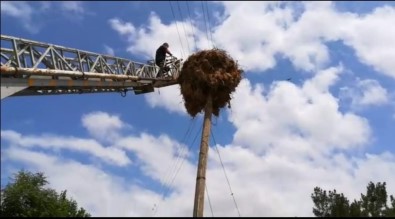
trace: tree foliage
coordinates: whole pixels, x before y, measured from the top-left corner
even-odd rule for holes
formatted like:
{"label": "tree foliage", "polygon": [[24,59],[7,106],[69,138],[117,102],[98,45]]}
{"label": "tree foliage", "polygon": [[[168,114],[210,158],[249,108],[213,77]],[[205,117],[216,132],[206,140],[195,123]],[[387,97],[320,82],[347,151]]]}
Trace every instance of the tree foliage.
{"label": "tree foliage", "polygon": [[313,212],[315,216],[320,217],[395,217],[395,199],[391,194],[390,199],[390,204],[388,207],[388,197],[386,189],[386,183],[376,183],[370,182],[367,187],[366,194],[361,194],[360,200],[354,200],[350,205],[350,201],[345,197],[343,193],[338,194],[336,190],[330,191],[328,192],[318,187],[315,187],[311,197],[314,203]]}
{"label": "tree foliage", "polygon": [[18,172],[6,187],[1,189],[1,193],[0,212],[2,217],[90,217],[90,214],[86,212],[84,208],[78,208],[77,202],[75,200],[67,198],[67,191],[65,190],[59,194],[53,189],[47,187],[48,182],[43,173],[34,173],[23,171]]}

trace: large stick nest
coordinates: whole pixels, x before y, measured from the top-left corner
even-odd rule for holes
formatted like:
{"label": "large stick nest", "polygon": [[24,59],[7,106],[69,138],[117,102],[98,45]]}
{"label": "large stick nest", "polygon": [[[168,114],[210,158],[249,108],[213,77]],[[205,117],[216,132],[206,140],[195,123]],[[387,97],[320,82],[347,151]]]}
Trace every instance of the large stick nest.
{"label": "large stick nest", "polygon": [[238,65],[224,50],[216,49],[200,51],[190,56],[184,63],[178,81],[181,87],[181,92],[183,96],[187,112],[193,117],[204,110],[208,96],[212,96],[213,109],[213,113],[215,116],[219,116],[219,110],[228,104],[230,108],[231,93],[234,92],[241,80],[243,71]]}

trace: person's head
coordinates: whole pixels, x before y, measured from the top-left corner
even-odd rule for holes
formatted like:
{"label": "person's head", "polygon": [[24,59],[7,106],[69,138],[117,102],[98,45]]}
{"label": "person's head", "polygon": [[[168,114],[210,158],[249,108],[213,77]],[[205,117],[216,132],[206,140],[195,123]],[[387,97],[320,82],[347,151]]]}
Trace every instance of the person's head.
{"label": "person's head", "polygon": [[163,42],[163,46],[167,48],[169,48],[169,44],[165,42],[164,44]]}

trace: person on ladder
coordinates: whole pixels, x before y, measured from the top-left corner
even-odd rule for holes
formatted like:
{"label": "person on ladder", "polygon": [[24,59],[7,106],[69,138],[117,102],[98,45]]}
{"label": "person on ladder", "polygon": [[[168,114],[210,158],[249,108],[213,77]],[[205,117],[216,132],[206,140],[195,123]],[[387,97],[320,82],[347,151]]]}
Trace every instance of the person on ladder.
{"label": "person on ladder", "polygon": [[169,50],[169,44],[165,42],[156,50],[155,62],[158,67],[160,68],[158,73],[157,76],[157,77],[161,77],[171,69],[167,66],[165,66],[165,65],[166,54],[170,54],[168,55],[173,56],[171,52]]}

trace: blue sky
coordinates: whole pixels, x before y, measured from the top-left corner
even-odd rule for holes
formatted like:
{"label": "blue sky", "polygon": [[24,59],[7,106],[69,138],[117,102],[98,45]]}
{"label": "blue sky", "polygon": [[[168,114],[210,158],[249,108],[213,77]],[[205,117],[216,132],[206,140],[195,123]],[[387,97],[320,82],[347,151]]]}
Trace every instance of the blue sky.
{"label": "blue sky", "polygon": [[[219,118],[215,118],[214,135],[242,216],[311,216],[312,202],[309,198],[314,186],[342,191],[351,198],[357,198],[369,181],[386,181],[388,193],[395,194],[395,157],[393,131],[395,127],[395,70],[394,62],[395,32],[391,26],[395,21],[395,2],[207,2],[212,39],[207,40],[202,11],[202,2],[172,2],[175,19],[168,1],[149,2],[7,2],[1,1],[1,34],[116,56],[142,62],[152,58],[157,47],[165,41],[169,42],[171,51],[178,57],[185,59],[195,51],[209,48],[210,42],[229,52],[246,71],[245,78],[239,85],[232,101],[232,108],[223,110]],[[201,121],[201,115],[193,120],[185,112],[178,84],[145,95],[93,94],[32,97],[11,97],[1,100],[1,182],[4,187],[10,173],[21,168],[46,172],[52,187],[58,190],[67,189],[76,201],[96,216],[191,216],[192,212]],[[238,216],[224,175],[212,143],[207,174],[207,185],[215,216]],[[159,201],[164,192],[161,183],[168,182],[175,173],[178,173],[165,198]],[[205,215],[211,216],[206,196]],[[289,208],[289,200],[300,204]],[[152,209],[154,205],[159,206],[155,213]],[[192,14],[189,18],[187,4]]]}

